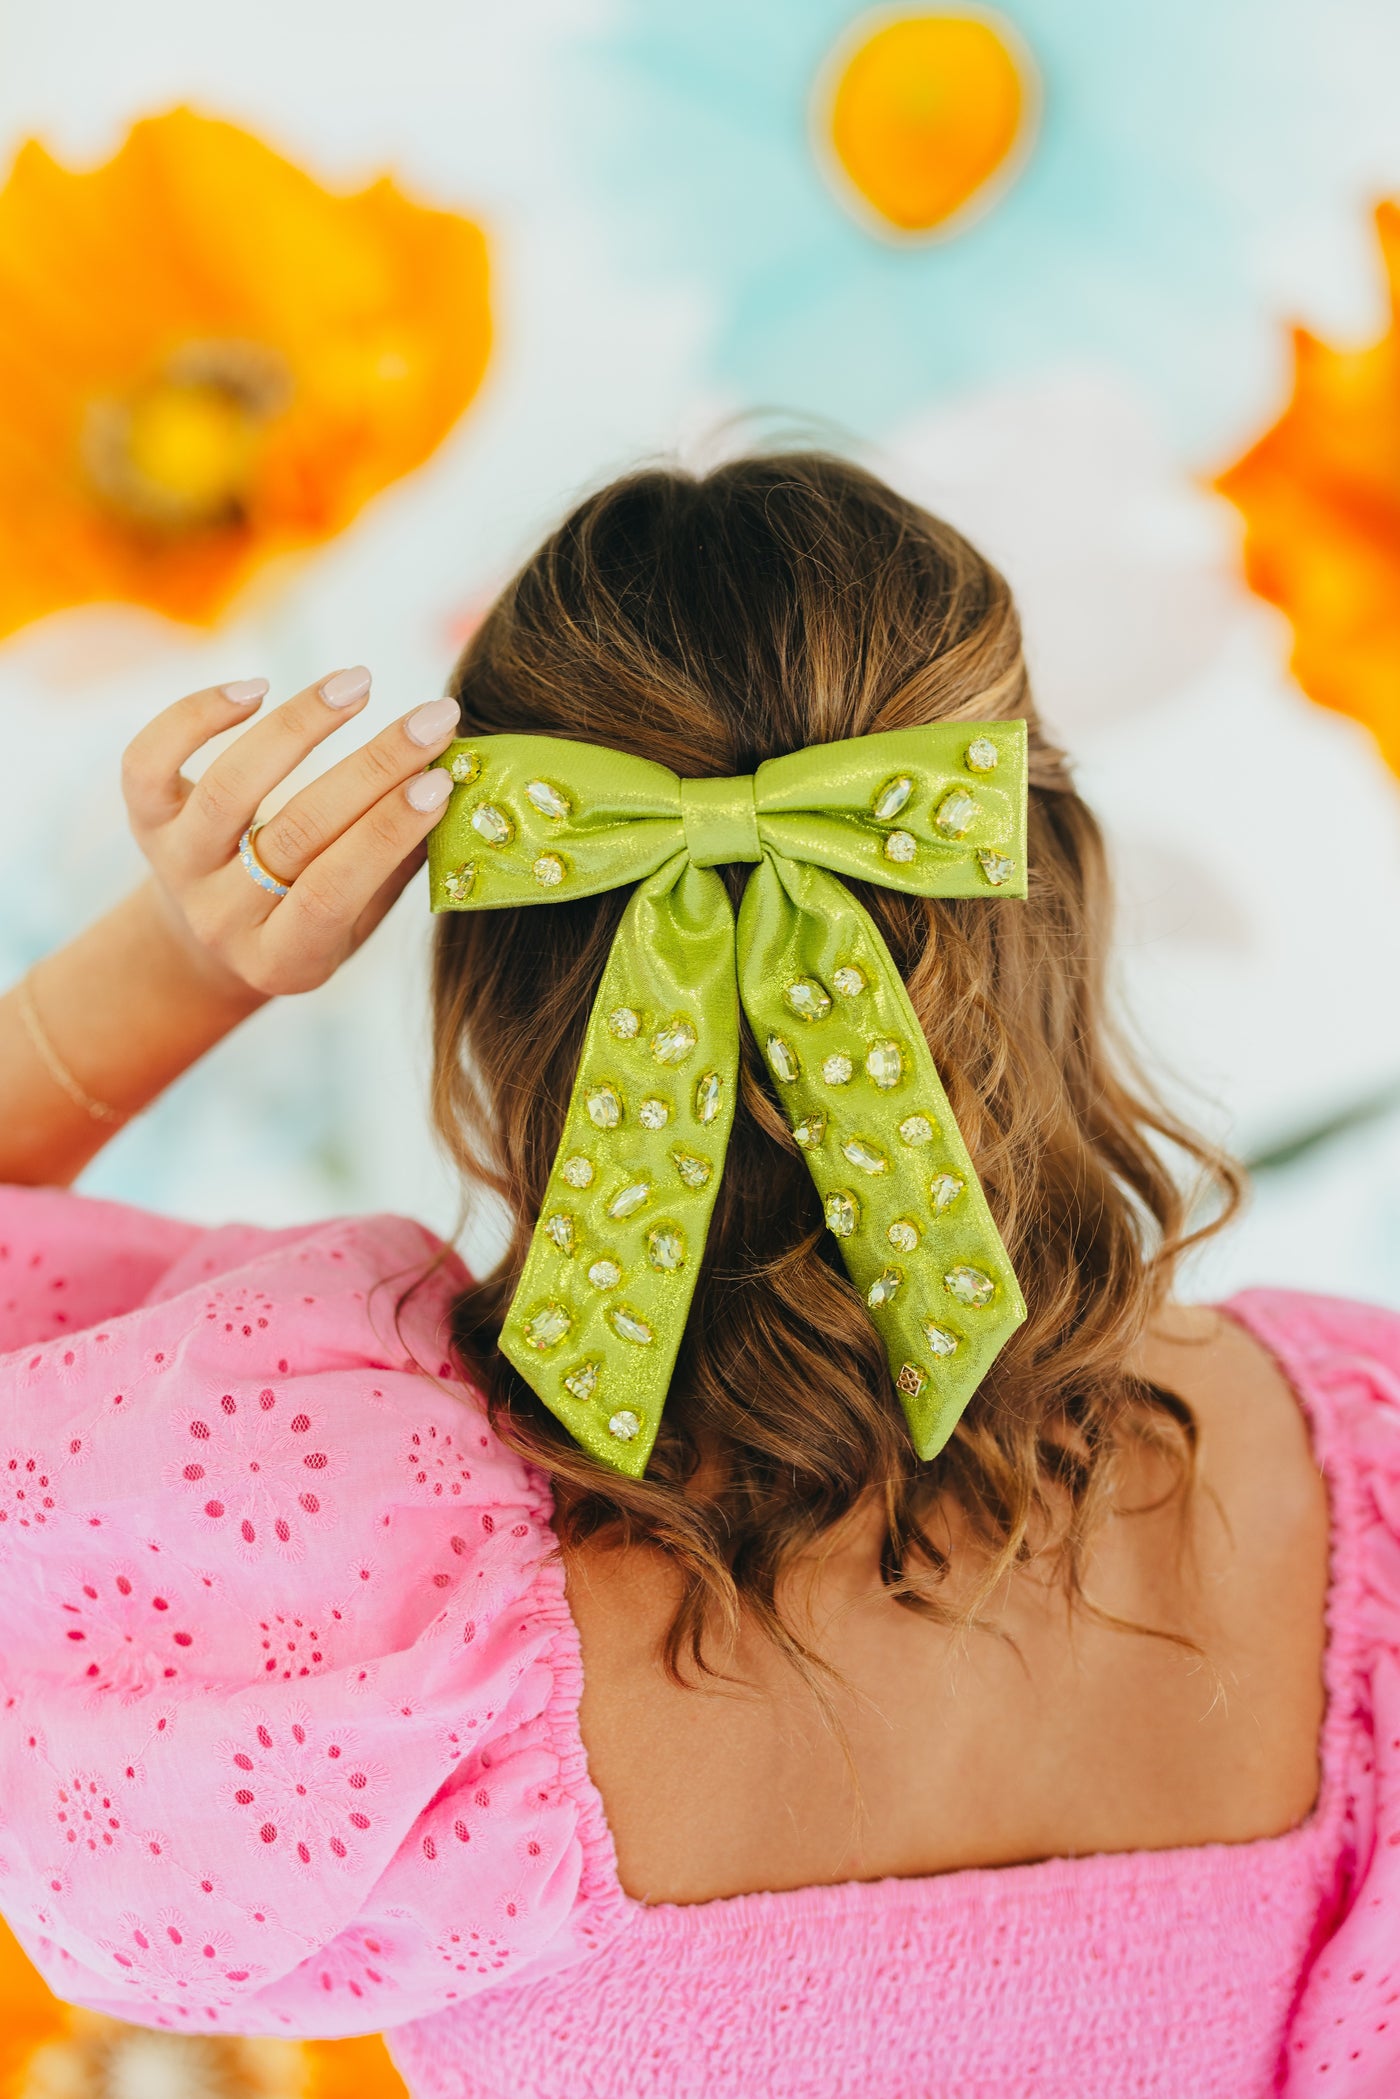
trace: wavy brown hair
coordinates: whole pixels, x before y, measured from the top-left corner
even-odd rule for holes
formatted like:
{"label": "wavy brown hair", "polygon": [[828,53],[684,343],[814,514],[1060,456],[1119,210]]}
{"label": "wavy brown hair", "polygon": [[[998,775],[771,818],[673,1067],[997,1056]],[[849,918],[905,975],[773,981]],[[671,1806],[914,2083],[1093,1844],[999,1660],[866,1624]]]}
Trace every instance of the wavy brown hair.
{"label": "wavy brown hair", "polygon": [[[950,1620],[943,1591],[953,1510],[960,1549],[981,1555],[980,1600],[1046,1536],[1071,1595],[1079,1599],[1085,1542],[1110,1499],[1124,1438],[1153,1445],[1185,1499],[1194,1473],[1195,1422],[1184,1402],[1133,1377],[1125,1365],[1194,1234],[1171,1161],[1213,1184],[1225,1215],[1238,1203],[1236,1170],[1163,1109],[1110,1036],[1103,987],[1111,902],[1101,832],[1036,718],[1008,585],[960,534],[852,464],[816,453],[745,457],[706,474],[642,470],[584,500],[505,588],[468,644],[452,680],[466,735],[508,732],[566,736],[660,761],[684,777],[748,774],[764,759],[814,744],[947,720],[1025,718],[1029,725],[1029,899],[929,900],[853,883],[901,971],[1030,1308],[936,1461],[913,1453],[880,1342],[843,1265],[751,1034],[743,1025],[738,1111],[685,1338],[646,1477],[628,1481],[584,1455],[496,1348],[562,1131],[587,1019],[628,892],[502,914],[445,914],[435,952],[435,1120],[460,1166],[501,1198],[510,1226],[504,1258],[456,1302],[454,1340],[502,1435],[552,1481],[564,1550],[600,1535],[661,1548],[681,1578],[665,1662],[707,1669],[707,1636],[751,1618],[800,1665],[813,1660],[779,1606],[784,1571],[858,1507],[884,1509],[883,1581],[909,1607]],[[737,898],[748,868],[721,869]]]}

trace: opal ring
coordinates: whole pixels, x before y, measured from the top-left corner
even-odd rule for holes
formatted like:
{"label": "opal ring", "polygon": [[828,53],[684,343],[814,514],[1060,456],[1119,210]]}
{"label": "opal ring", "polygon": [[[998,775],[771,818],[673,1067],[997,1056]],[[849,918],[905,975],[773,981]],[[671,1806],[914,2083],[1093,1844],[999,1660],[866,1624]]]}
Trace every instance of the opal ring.
{"label": "opal ring", "polygon": [[258,831],[263,827],[258,824],[252,824],[245,831],[239,841],[238,852],[242,866],[257,885],[279,900],[288,894],[290,885],[281,881],[270,872],[262,862],[256,850],[255,842]]}

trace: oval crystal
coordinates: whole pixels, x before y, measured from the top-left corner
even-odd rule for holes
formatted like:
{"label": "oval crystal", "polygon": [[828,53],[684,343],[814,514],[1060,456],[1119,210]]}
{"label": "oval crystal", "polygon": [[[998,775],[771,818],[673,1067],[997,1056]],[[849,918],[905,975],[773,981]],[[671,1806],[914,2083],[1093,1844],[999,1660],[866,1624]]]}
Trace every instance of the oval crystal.
{"label": "oval crystal", "polygon": [[1015,872],[1015,861],[993,850],[981,848],[976,855],[985,877],[991,886],[1003,886]]}
{"label": "oval crystal", "polygon": [[826,1115],[819,1113],[812,1113],[802,1118],[793,1128],[794,1139],[798,1146],[804,1149],[813,1149],[824,1141],[827,1125]]}
{"label": "oval crystal", "polygon": [[641,1016],[633,1009],[626,1006],[620,1006],[611,1010],[607,1017],[607,1025],[611,1033],[619,1040],[629,1040],[635,1038],[641,1028]]}
{"label": "oval crystal", "polygon": [[961,1177],[950,1173],[942,1173],[935,1176],[930,1183],[929,1193],[934,1211],[940,1214],[950,1208],[964,1190],[965,1182]]}
{"label": "oval crystal", "polygon": [[835,1053],[824,1060],[821,1067],[821,1075],[825,1083],[832,1086],[840,1086],[848,1084],[853,1075],[854,1066],[851,1058],[842,1053]]}
{"label": "oval crystal", "polygon": [[880,791],[873,802],[872,815],[878,821],[890,821],[900,813],[908,802],[913,792],[913,782],[910,777],[901,775],[890,780]]}
{"label": "oval crystal", "polygon": [[844,1158],[859,1170],[872,1175],[886,1173],[889,1169],[889,1161],[883,1153],[862,1139],[854,1138],[845,1141],[841,1147]]}
{"label": "oval crystal", "polygon": [[569,1185],[577,1189],[587,1188],[592,1183],[594,1176],[594,1168],[592,1163],[585,1155],[575,1154],[565,1160],[560,1168],[562,1177]]}
{"label": "oval crystal", "polygon": [[852,997],[857,996],[867,988],[867,980],[863,972],[856,966],[844,966],[834,972],[832,981],[836,988],[843,996]]}
{"label": "oval crystal", "polygon": [[601,1258],[592,1262],[587,1271],[588,1282],[597,1290],[608,1290],[616,1287],[621,1280],[622,1271],[619,1265],[610,1258]]}
{"label": "oval crystal", "polygon": [[784,1038],[776,1035],[769,1035],[766,1047],[769,1063],[776,1077],[783,1083],[793,1083],[798,1079],[800,1069],[796,1055]]}
{"label": "oval crystal", "polygon": [[558,820],[567,817],[572,807],[570,800],[547,782],[536,780],[527,783],[524,789],[526,797],[537,811],[548,818]]}
{"label": "oval crystal", "polygon": [[623,1104],[620,1096],[612,1086],[603,1085],[586,1096],[586,1110],[591,1121],[600,1129],[610,1129],[619,1126],[623,1118]]}
{"label": "oval crystal", "polygon": [[652,1055],[663,1065],[674,1065],[683,1062],[695,1048],[698,1040],[694,1027],[686,1018],[678,1017],[660,1027],[653,1036],[650,1044]]}
{"label": "oval crystal", "polygon": [[550,1302],[542,1307],[525,1323],[524,1330],[526,1340],[532,1348],[542,1352],[556,1346],[570,1331],[572,1323],[568,1312],[558,1303]]}
{"label": "oval crystal", "polygon": [[916,1250],[920,1242],[921,1235],[916,1224],[908,1218],[901,1218],[892,1222],[887,1229],[886,1236],[889,1243],[899,1251],[908,1254]]}
{"label": "oval crystal", "polygon": [[585,1403],[591,1399],[598,1383],[601,1367],[598,1362],[591,1360],[581,1364],[563,1379],[564,1386],[575,1399]]}
{"label": "oval crystal", "polygon": [[978,804],[974,795],[964,788],[955,788],[943,797],[934,813],[934,825],[945,837],[956,838],[964,835],[978,814]]}
{"label": "oval crystal", "polygon": [[611,1416],[608,1423],[609,1433],[617,1440],[625,1442],[633,1440],[640,1434],[641,1424],[636,1413],[630,1409],[620,1409]]}
{"label": "oval crystal", "polygon": [[867,1304],[872,1309],[879,1309],[891,1302],[903,1282],[902,1270],[886,1268],[867,1291]]}
{"label": "oval crystal", "polygon": [[721,1076],[714,1070],[703,1074],[697,1082],[695,1094],[695,1113],[697,1121],[703,1125],[707,1125],[714,1121],[720,1112],[722,1096]]}
{"label": "oval crystal", "polygon": [[951,1330],[935,1321],[931,1320],[922,1323],[922,1331],[933,1354],[942,1357],[952,1356],[960,1345],[960,1337]]}
{"label": "oval crystal", "polygon": [[891,1039],[872,1045],[865,1058],[865,1069],[873,1084],[881,1090],[890,1090],[899,1083],[903,1072],[903,1058],[900,1045]]}
{"label": "oval crystal", "polygon": [[837,1236],[849,1236],[856,1230],[860,1217],[860,1206],[857,1198],[848,1191],[836,1191],[827,1196],[824,1207],[825,1220],[829,1229]]}
{"label": "oval crystal", "polygon": [[535,879],[541,886],[548,887],[558,886],[564,881],[566,871],[564,863],[556,854],[544,854],[537,857],[532,864],[532,873]]}
{"label": "oval crystal", "polygon": [[953,1267],[944,1277],[945,1286],[957,1302],[972,1307],[983,1307],[991,1301],[995,1293],[995,1284],[992,1278],[970,1265],[960,1264]]}
{"label": "oval crystal", "polygon": [[649,1183],[638,1182],[624,1187],[608,1205],[607,1214],[611,1219],[622,1220],[644,1207],[650,1198],[651,1188]]}
{"label": "oval crystal", "polygon": [[785,1002],[793,1013],[807,1021],[820,1020],[831,1010],[831,998],[821,984],[812,978],[799,977],[787,986],[784,993]]}
{"label": "oval crystal", "polygon": [[685,1245],[683,1235],[678,1227],[667,1225],[654,1228],[648,1233],[647,1244],[649,1261],[654,1268],[668,1272],[678,1270],[683,1264],[685,1256]]}
{"label": "oval crystal", "polygon": [[979,773],[989,773],[997,767],[999,754],[996,744],[988,737],[978,737],[968,745],[965,755],[965,762],[969,770]]}
{"label": "oval crystal", "polygon": [[884,856],[890,861],[902,864],[911,862],[915,859],[917,851],[917,841],[908,831],[901,829],[891,832],[885,839],[883,848]]}
{"label": "oval crystal", "polygon": [[917,1112],[904,1118],[898,1125],[898,1132],[903,1143],[910,1147],[919,1147],[930,1143],[936,1134],[934,1125],[928,1116]]}
{"label": "oval crystal", "polygon": [[620,1337],[636,1345],[643,1346],[651,1344],[654,1339],[653,1330],[647,1322],[625,1308],[620,1306],[611,1308],[607,1315],[610,1323]]}
{"label": "oval crystal", "polygon": [[653,1131],[663,1128],[669,1120],[671,1111],[669,1103],[663,1099],[653,1096],[642,1101],[638,1110],[638,1119],[645,1129]]}
{"label": "oval crystal", "polygon": [[575,1249],[575,1230],[573,1218],[565,1213],[555,1213],[548,1218],[545,1227],[547,1235],[558,1250],[567,1255],[572,1255]]}
{"label": "oval crystal", "polygon": [[713,1170],[709,1161],[694,1154],[678,1150],[672,1154],[673,1163],[683,1183],[692,1190],[699,1190],[708,1183]]}
{"label": "oval crystal", "polygon": [[478,753],[472,749],[455,753],[450,760],[448,767],[452,780],[459,785],[469,784],[477,778],[481,770],[481,761]]}
{"label": "oval crystal", "polygon": [[487,844],[498,848],[508,844],[514,835],[514,827],[508,816],[495,805],[483,802],[473,811],[470,819],[471,827]]}

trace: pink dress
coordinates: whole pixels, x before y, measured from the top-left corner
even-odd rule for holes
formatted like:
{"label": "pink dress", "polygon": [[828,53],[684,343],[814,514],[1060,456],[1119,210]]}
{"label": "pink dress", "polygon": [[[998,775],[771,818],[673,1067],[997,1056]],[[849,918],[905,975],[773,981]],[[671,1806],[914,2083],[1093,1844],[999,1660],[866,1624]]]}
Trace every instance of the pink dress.
{"label": "pink dress", "polygon": [[419,1226],[385,1217],[286,1231],[200,1230],[51,1190],[0,1192],[0,1698],[0,1906],[57,1993],[128,2019],[171,2028],[332,2037],[384,2029],[415,2099],[588,2099],[588,2095],[881,2099],[1394,2098],[1400,2093],[1400,1318],[1340,1302],[1255,1292],[1229,1309],[1275,1353],[1305,1406],[1333,1499],[1333,1551],[1322,1794],[1306,1824],[1275,1839],[644,1908],[624,1894],[577,1728],[580,1664],[542,1481],[498,1444],[442,1349],[442,1315],[462,1273],[449,1256],[397,1319],[399,1294],[438,1250]]}

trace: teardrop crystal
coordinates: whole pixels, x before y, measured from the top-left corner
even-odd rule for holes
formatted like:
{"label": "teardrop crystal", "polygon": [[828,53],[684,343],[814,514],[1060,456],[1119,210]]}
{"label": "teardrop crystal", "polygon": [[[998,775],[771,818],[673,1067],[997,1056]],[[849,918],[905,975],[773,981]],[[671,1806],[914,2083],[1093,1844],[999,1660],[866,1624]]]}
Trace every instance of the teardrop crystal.
{"label": "teardrop crystal", "polygon": [[944,1277],[945,1286],[957,1302],[972,1307],[983,1307],[991,1301],[995,1293],[995,1284],[992,1278],[970,1265],[960,1264],[953,1267]]}
{"label": "teardrop crystal", "polygon": [[683,1062],[695,1048],[698,1038],[694,1027],[686,1018],[678,1017],[660,1027],[651,1039],[651,1053],[663,1065],[674,1065]]}
{"label": "teardrop crystal", "polygon": [[943,797],[934,814],[934,824],[942,835],[949,838],[957,838],[963,836],[976,818],[979,806],[974,795],[964,788],[955,788]]}
{"label": "teardrop crystal", "polygon": [[450,902],[459,904],[467,902],[474,885],[477,871],[475,863],[467,863],[444,876],[444,890]]}
{"label": "teardrop crystal", "polygon": [[654,1339],[653,1330],[649,1324],[633,1313],[622,1307],[612,1307],[607,1314],[609,1321],[620,1337],[636,1345],[643,1346],[651,1344]]}
{"label": "teardrop crystal", "polygon": [[867,1291],[867,1304],[872,1309],[879,1309],[891,1302],[903,1282],[902,1270],[886,1268]]}
{"label": "teardrop crystal", "polygon": [[472,749],[455,753],[450,760],[448,768],[452,779],[458,785],[470,784],[477,778],[481,770],[481,761],[478,753]]}
{"label": "teardrop crystal", "polygon": [[682,1181],[686,1186],[694,1190],[702,1189],[709,1181],[713,1170],[709,1161],[694,1154],[678,1150],[672,1154],[673,1162]]}
{"label": "teardrop crystal", "polygon": [[716,1119],[720,1111],[722,1096],[722,1086],[719,1072],[710,1071],[703,1074],[697,1082],[695,1096],[695,1113],[697,1121],[703,1125],[708,1125]]}
{"label": "teardrop crystal", "polygon": [[542,1352],[556,1346],[570,1331],[572,1322],[567,1311],[559,1303],[550,1302],[538,1310],[525,1324],[524,1331],[526,1340],[532,1348]]}
{"label": "teardrop crystal", "polygon": [[951,1207],[964,1190],[965,1182],[961,1177],[950,1173],[942,1173],[935,1176],[930,1183],[929,1194],[935,1213],[941,1214]]}
{"label": "teardrop crystal", "polygon": [[878,821],[892,821],[904,808],[913,793],[913,782],[910,777],[901,775],[890,780],[880,791],[873,804],[872,815]]}
{"label": "teardrop crystal", "polygon": [[570,800],[547,782],[536,780],[526,784],[524,791],[526,797],[537,811],[548,818],[558,820],[567,817],[572,807]]}
{"label": "teardrop crystal", "polygon": [[981,849],[976,856],[988,883],[993,886],[1002,886],[1015,874],[1016,865],[1015,861],[993,850]]}
{"label": "teardrop crystal", "polygon": [[805,1020],[812,1021],[824,1018],[831,1008],[830,996],[819,982],[809,977],[798,977],[787,986],[784,993],[785,1002],[793,1013]]}
{"label": "teardrop crystal", "polygon": [[865,1059],[865,1070],[874,1085],[881,1090],[889,1090],[898,1085],[903,1073],[903,1055],[899,1044],[891,1039],[873,1044]]}
{"label": "teardrop crystal", "polygon": [[472,829],[488,844],[494,847],[501,847],[509,843],[514,834],[514,827],[508,816],[492,803],[481,803],[473,812],[470,820]]}
{"label": "teardrop crystal", "polygon": [[558,1250],[567,1255],[572,1255],[575,1249],[575,1228],[573,1218],[565,1213],[555,1213],[548,1218],[545,1226],[546,1234]]}
{"label": "teardrop crystal", "polygon": [[685,1257],[684,1237],[678,1227],[666,1225],[654,1228],[648,1234],[647,1240],[648,1256],[651,1265],[659,1270],[670,1272],[677,1270],[683,1265]]}
{"label": "teardrop crystal", "polygon": [[612,1086],[603,1085],[586,1096],[586,1110],[591,1121],[600,1129],[609,1129],[617,1127],[623,1119],[623,1104],[620,1096]]}
{"label": "teardrop crystal", "polygon": [[847,1191],[837,1191],[827,1196],[824,1207],[825,1221],[833,1234],[840,1237],[849,1236],[857,1229],[860,1216],[860,1208],[857,1198]]}
{"label": "teardrop crystal", "polygon": [[933,1354],[940,1357],[948,1357],[955,1353],[960,1344],[960,1337],[951,1330],[935,1321],[931,1320],[922,1323],[922,1331]]}
{"label": "teardrop crystal", "polygon": [[795,1053],[785,1039],[776,1035],[770,1035],[767,1040],[766,1049],[769,1062],[776,1077],[783,1083],[793,1083],[798,1079],[800,1067]]}
{"label": "teardrop crystal", "polygon": [[607,1214],[611,1219],[622,1220],[644,1207],[650,1198],[651,1188],[649,1183],[637,1182],[624,1187],[608,1205]]}
{"label": "teardrop crystal", "polygon": [[824,1141],[827,1125],[826,1115],[819,1113],[811,1113],[802,1118],[793,1128],[793,1137],[798,1146],[804,1149],[812,1149],[818,1146]]}
{"label": "teardrop crystal", "polygon": [[598,1362],[590,1360],[581,1364],[562,1380],[565,1387],[577,1401],[585,1403],[591,1400],[598,1383],[601,1367]]}

